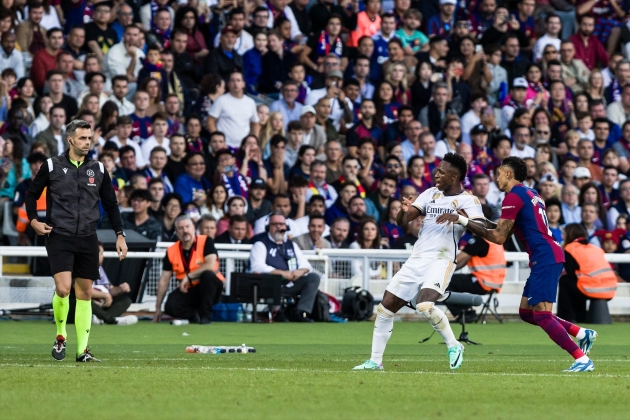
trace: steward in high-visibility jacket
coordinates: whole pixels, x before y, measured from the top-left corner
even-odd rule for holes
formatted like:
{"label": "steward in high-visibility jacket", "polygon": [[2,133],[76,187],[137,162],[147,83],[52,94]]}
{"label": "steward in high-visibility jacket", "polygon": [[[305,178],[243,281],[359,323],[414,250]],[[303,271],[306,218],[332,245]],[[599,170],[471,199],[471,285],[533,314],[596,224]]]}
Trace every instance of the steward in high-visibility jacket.
{"label": "steward in high-visibility jacket", "polygon": [[[30,221],[27,214],[25,203],[18,210],[18,218],[16,224],[16,230],[20,233],[25,233],[27,229],[30,225]],[[45,188],[42,193],[40,197],[36,202],[36,208],[38,212],[46,212],[46,198],[47,188]]]}
{"label": "steward in high-visibility jacket", "polygon": [[489,248],[486,256],[473,256],[468,260],[467,264],[470,269],[473,276],[478,280],[479,284],[485,291],[489,292],[493,290],[498,291],[501,289],[504,282],[507,268],[507,262],[505,258],[505,249],[500,245],[480,239],[482,238],[478,239],[488,243]]}
{"label": "steward in high-visibility jacket", "polygon": [[605,258],[604,250],[590,243],[584,244],[577,240],[565,246],[565,252],[571,254],[577,265],[575,272],[577,279],[577,287],[582,294],[591,299],[602,299],[611,300],[615,295],[618,281],[616,275],[608,262]]}
{"label": "steward in high-visibility jacket", "polygon": [[218,254],[212,239],[204,235],[196,235],[195,226],[191,218],[187,216],[179,216],[174,223],[175,229],[179,240],[168,248],[163,263],[163,272],[159,280],[157,293],[155,323],[161,319],[161,305],[173,275],[178,281],[178,287],[170,293],[164,308],[165,312],[174,318],[187,319],[192,323],[211,323],[212,306],[220,300],[225,279],[219,270],[219,263]]}

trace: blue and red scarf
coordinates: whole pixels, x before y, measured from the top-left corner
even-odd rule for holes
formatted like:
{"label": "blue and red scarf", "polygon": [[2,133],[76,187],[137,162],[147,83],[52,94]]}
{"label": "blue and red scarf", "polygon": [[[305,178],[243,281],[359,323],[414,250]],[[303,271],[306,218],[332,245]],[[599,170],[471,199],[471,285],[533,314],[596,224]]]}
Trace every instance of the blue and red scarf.
{"label": "blue and red scarf", "polygon": [[325,30],[320,33],[316,52],[319,57],[324,57],[330,53],[333,53],[340,57],[342,56],[343,52],[343,44],[341,39],[338,35],[331,43],[331,41],[328,34]]}
{"label": "blue and red scarf", "polygon": [[160,5],[156,2],[152,0],[150,3],[151,7],[151,29],[158,37],[164,49],[170,48],[170,41],[171,35],[170,37],[171,32],[170,27],[163,31],[158,28],[155,24],[154,18],[157,12],[160,8]]}

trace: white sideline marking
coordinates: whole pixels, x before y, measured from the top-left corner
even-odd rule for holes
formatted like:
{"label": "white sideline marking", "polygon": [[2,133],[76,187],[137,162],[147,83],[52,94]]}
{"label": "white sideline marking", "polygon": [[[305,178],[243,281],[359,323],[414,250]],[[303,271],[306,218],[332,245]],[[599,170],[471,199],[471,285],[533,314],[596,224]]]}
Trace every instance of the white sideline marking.
{"label": "white sideline marking", "polygon": [[[102,369],[149,369],[201,370],[267,372],[307,373],[360,374],[351,370],[328,370],[306,369],[263,368],[238,368],[206,366],[198,367],[180,367],[158,366],[100,366],[96,364],[89,364],[90,367]],[[432,375],[456,375],[479,376],[488,376],[492,377],[497,376],[534,377],[569,377],[574,376],[612,378],[630,378],[630,375],[602,374],[585,373],[584,375],[575,375],[571,373],[511,373],[507,372],[503,373],[483,372],[466,372],[426,371],[422,370],[411,372],[403,372],[389,371],[377,372],[377,374],[388,374],[407,375],[411,374]],[[14,363],[0,364],[0,367],[28,367],[49,368],[53,367],[66,368],[81,368],[83,365],[52,363],[49,365],[38,365]]]}

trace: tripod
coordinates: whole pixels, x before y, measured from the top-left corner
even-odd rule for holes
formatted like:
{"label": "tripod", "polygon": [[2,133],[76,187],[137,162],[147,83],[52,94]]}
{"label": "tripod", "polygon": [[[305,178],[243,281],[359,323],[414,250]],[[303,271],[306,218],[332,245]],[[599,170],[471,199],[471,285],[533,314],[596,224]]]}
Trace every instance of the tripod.
{"label": "tripod", "polygon": [[[459,336],[458,341],[463,343],[475,345],[479,345],[483,343],[476,342],[469,339],[468,331],[466,331],[466,327],[465,316],[463,313],[461,317],[462,330]],[[425,338],[420,340],[419,343],[423,343],[429,341],[434,334],[435,334],[435,329],[431,334],[431,335]]]}

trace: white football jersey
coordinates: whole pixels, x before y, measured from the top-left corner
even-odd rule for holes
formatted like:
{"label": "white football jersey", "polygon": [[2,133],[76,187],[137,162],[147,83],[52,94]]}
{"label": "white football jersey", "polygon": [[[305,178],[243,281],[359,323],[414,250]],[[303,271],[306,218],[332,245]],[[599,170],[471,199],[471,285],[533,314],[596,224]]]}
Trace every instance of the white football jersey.
{"label": "white football jersey", "polygon": [[445,259],[455,262],[459,241],[465,231],[465,227],[458,224],[436,224],[435,222],[438,216],[445,213],[455,213],[460,209],[465,211],[469,219],[484,219],[480,202],[475,196],[465,191],[457,195],[445,196],[443,192],[434,187],[425,191],[417,197],[412,205],[421,211],[425,216],[423,226],[418,236],[419,237],[414,246],[411,258],[415,257]]}

